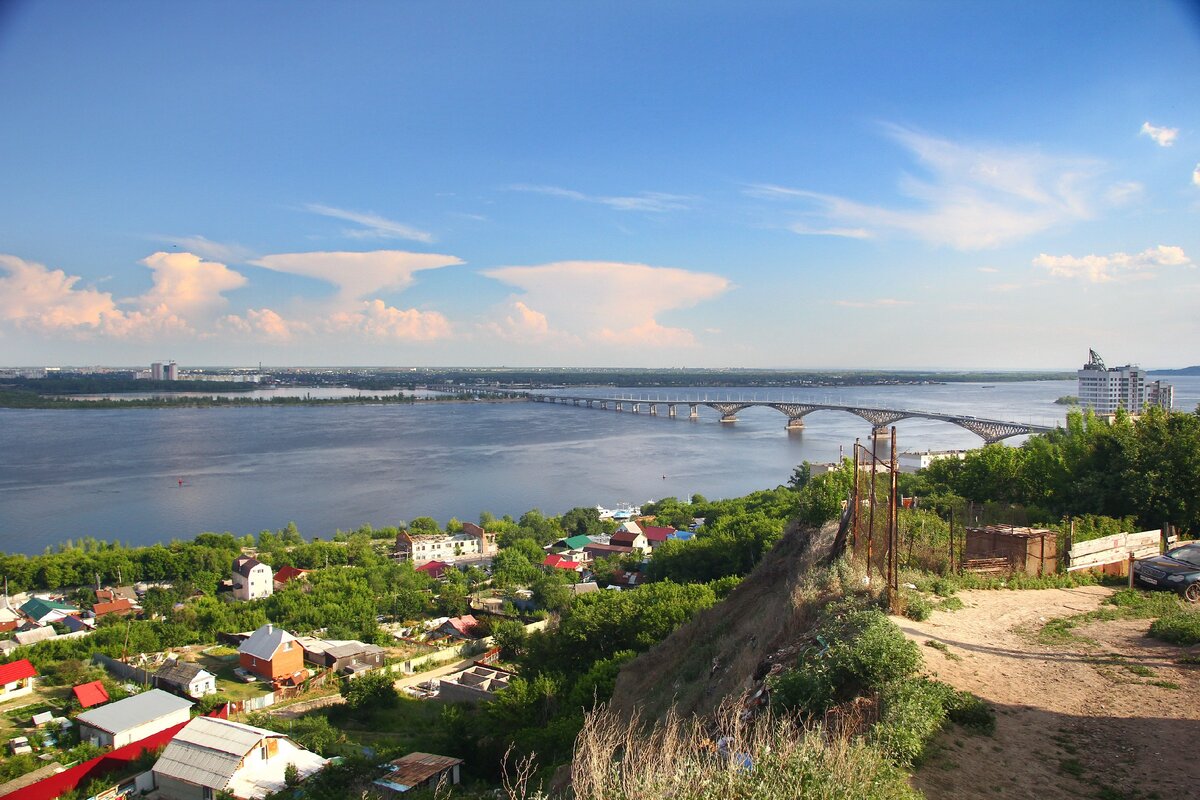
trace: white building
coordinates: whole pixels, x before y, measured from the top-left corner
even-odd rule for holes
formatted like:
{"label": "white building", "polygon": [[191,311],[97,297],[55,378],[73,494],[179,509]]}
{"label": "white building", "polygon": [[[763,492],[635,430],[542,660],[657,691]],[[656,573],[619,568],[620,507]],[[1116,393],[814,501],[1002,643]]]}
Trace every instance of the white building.
{"label": "white building", "polygon": [[251,600],[264,598],[270,596],[273,592],[273,572],[269,566],[250,556],[240,556],[233,561],[232,572],[233,595],[240,600]]}
{"label": "white building", "polygon": [[192,702],[158,689],[151,690],[83,712],[76,717],[79,728],[80,740],[99,746],[117,748],[188,721]]}
{"label": "white building", "polygon": [[947,450],[941,451],[927,450],[919,451],[902,452],[897,455],[898,470],[902,473],[915,473],[927,467],[936,460],[950,458],[964,461],[967,450]]}
{"label": "white building", "polygon": [[263,798],[286,789],[285,774],[289,765],[295,765],[297,776],[302,780],[320,771],[327,764],[327,760],[299,746],[284,734],[218,718],[196,717],[174,737],[164,749],[152,769],[158,796],[167,800],[210,800],[224,791],[240,799]]}
{"label": "white building", "polygon": [[1173,404],[1173,387],[1161,381],[1147,382],[1145,371],[1134,365],[1107,368],[1098,354],[1091,349],[1088,363],[1077,372],[1079,402],[1081,407],[1090,408],[1098,415],[1115,414],[1119,408],[1133,414],[1140,414],[1149,406],[1158,406],[1169,410]]}
{"label": "white building", "polygon": [[489,533],[479,526],[469,522],[463,524],[463,532],[455,534],[425,534],[413,535],[406,531],[402,531],[397,535],[394,556],[400,560],[411,560],[416,567],[432,561],[476,560],[494,556],[497,551],[497,547],[494,533]]}

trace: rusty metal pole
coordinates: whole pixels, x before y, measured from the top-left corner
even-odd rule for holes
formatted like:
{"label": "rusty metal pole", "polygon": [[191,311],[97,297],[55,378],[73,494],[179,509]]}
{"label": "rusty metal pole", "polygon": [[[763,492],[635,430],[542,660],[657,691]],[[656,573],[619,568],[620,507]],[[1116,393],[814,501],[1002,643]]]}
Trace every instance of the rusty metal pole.
{"label": "rusty metal pole", "polygon": [[859,479],[860,471],[860,446],[859,439],[856,438],[854,446],[854,457],[853,461],[854,471],[854,483],[853,500],[854,506],[852,510],[852,531],[853,551],[856,558],[859,556],[859,519],[860,497],[860,483]]}
{"label": "rusty metal pole", "polygon": [[891,430],[890,452],[891,450],[890,467],[889,530],[888,574],[889,578],[889,589],[892,595],[891,602],[893,614],[898,610],[898,554],[899,546],[898,523],[898,500],[897,493],[898,489],[896,445],[897,437],[896,427],[892,425]]}
{"label": "rusty metal pole", "polygon": [[949,517],[949,570],[952,575],[955,570],[954,562],[955,558],[954,539],[954,514],[953,505],[951,505]]}
{"label": "rusty metal pole", "polygon": [[869,526],[867,540],[867,587],[870,589],[873,552],[874,524],[876,499],[876,481],[878,460],[875,450],[878,439],[874,426],[872,430],[871,463],[871,482],[870,495]]}

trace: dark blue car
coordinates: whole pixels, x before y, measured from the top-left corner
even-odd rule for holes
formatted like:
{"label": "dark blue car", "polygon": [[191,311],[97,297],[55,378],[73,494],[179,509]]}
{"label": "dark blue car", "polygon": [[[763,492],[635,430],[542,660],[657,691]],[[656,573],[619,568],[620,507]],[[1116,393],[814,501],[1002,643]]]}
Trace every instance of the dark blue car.
{"label": "dark blue car", "polygon": [[1135,562],[1133,567],[1135,582],[1148,588],[1178,591],[1187,602],[1195,603],[1200,602],[1200,543],[1189,543],[1174,548],[1161,555],[1141,559]]}

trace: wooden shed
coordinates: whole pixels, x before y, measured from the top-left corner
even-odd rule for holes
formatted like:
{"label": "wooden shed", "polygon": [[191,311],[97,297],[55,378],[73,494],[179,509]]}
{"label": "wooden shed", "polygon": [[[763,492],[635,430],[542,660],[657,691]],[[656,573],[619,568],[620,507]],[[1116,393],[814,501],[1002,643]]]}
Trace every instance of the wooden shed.
{"label": "wooden shed", "polygon": [[1057,571],[1057,533],[1053,530],[1011,526],[991,525],[984,527],[966,527],[964,567],[971,571],[973,561],[977,567],[992,567],[991,571],[1002,571],[1032,575],[1052,574]]}

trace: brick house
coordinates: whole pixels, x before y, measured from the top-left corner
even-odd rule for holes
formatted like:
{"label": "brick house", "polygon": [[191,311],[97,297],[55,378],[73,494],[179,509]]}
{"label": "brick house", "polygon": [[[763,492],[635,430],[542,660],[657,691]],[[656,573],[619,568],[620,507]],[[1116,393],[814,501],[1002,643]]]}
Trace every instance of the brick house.
{"label": "brick house", "polygon": [[283,681],[304,672],[304,651],[294,636],[285,630],[268,623],[258,629],[239,646],[239,661],[242,668],[271,682]]}

